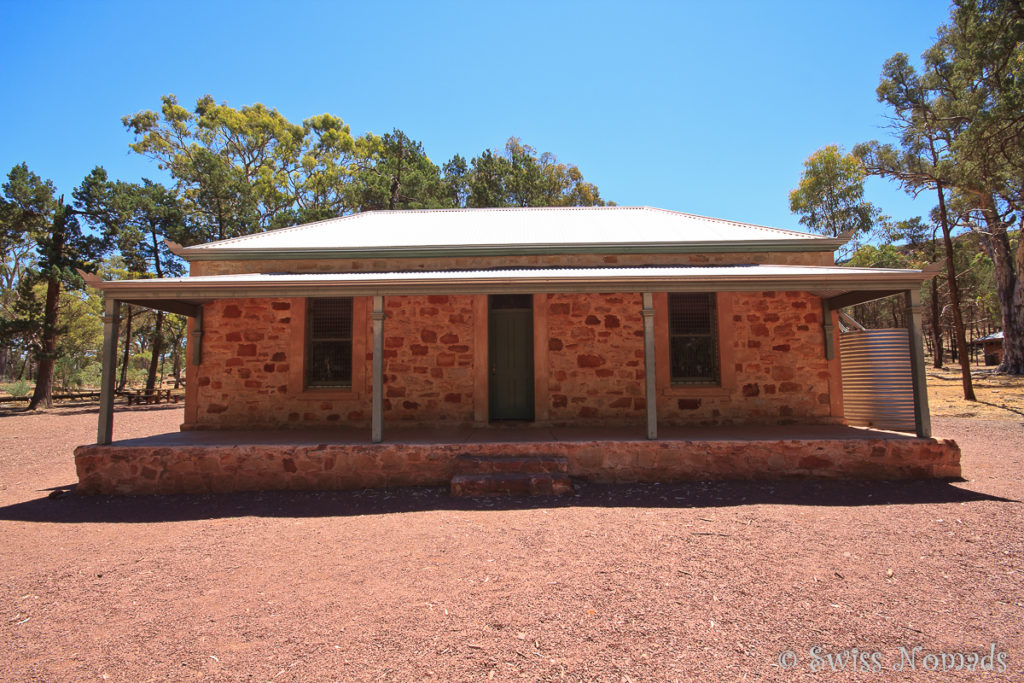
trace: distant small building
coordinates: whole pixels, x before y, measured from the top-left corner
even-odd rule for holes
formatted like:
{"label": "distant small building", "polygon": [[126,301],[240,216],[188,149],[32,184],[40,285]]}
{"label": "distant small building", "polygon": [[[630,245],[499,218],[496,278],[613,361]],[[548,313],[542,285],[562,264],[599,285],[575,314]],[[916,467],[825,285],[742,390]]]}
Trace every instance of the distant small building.
{"label": "distant small building", "polygon": [[1001,364],[1003,357],[1003,343],[1004,335],[1003,330],[972,341],[972,345],[981,346],[983,350],[985,365],[990,366],[995,366]]}

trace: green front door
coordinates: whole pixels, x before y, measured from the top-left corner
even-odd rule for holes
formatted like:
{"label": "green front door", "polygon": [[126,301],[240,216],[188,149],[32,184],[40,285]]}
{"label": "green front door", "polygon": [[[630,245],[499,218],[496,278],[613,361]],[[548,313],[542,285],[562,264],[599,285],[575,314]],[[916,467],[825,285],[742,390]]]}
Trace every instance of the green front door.
{"label": "green front door", "polygon": [[530,420],[534,419],[533,378],[534,372],[533,361],[532,297],[527,295],[495,295],[490,298],[489,323],[489,355],[490,367],[489,402],[491,420],[513,419]]}

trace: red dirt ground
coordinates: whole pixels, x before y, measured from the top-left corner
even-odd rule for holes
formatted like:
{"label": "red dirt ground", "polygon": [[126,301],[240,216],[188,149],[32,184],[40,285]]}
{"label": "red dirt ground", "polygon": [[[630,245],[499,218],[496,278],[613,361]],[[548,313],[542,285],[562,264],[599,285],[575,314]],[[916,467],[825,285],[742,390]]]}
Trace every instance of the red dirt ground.
{"label": "red dirt ground", "polygon": [[[630,486],[581,485],[572,499],[453,500],[441,489],[124,498],[48,496],[49,490],[74,484],[73,446],[95,440],[96,409],[77,407],[0,418],[0,680],[263,680],[601,680],[1024,680],[1024,535],[1021,528],[1024,493],[1024,419],[935,418],[935,434],[959,440],[966,482],[733,482]],[[119,408],[114,428],[119,439],[174,430],[182,420],[180,407]],[[942,671],[941,653],[991,653],[1005,653],[1003,672]],[[826,658],[857,647],[862,667],[879,663],[879,673],[833,673]],[[779,667],[780,652],[792,650],[795,667]],[[916,661],[898,672],[903,647]]]}

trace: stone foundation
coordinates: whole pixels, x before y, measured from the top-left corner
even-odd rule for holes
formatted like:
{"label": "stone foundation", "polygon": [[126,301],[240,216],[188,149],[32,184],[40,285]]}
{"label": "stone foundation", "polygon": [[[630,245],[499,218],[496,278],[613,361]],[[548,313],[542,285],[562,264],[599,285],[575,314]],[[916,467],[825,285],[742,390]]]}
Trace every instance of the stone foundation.
{"label": "stone foundation", "polygon": [[247,435],[250,444],[161,445],[159,437],[117,444],[80,446],[75,452],[80,494],[166,494],[269,490],[333,490],[421,485],[446,487],[454,474],[458,455],[553,455],[567,458],[569,475],[593,482],[613,483],[731,479],[825,478],[874,479],[948,478],[960,476],[960,449],[953,440],[910,438],[876,432],[881,438],[705,440],[597,440],[461,443],[260,443],[259,435]]}

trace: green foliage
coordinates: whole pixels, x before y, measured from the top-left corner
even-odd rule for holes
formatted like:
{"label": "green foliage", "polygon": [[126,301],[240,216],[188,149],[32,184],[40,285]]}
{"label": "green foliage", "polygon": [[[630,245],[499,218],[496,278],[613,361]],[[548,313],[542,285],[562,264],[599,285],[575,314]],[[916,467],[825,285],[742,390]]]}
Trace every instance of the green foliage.
{"label": "green foliage", "polygon": [[467,172],[461,157],[456,157],[446,169],[446,177],[451,179],[450,184],[456,197],[463,191],[466,197],[466,206],[474,207],[605,206],[606,202],[602,200],[596,186],[583,180],[583,175],[576,166],[559,163],[556,156],[548,152],[538,155],[535,149],[522,143],[519,138],[509,138],[503,152],[487,150],[472,160],[472,168]]}
{"label": "green foliage", "polygon": [[863,199],[865,171],[859,160],[836,145],[828,145],[818,150],[805,161],[798,187],[789,193],[790,210],[801,215],[800,223],[813,232],[834,237],[847,233],[865,233],[871,229],[878,214],[877,210],[868,202]]}
{"label": "green foliage", "polygon": [[259,103],[237,109],[216,102],[208,95],[198,99],[192,112],[179,105],[175,96],[166,95],[159,112],[145,111],[123,119],[124,126],[136,136],[131,149],[157,161],[160,167],[170,171],[189,218],[189,228],[181,243],[190,244],[232,237],[320,218],[342,215],[357,205],[352,195],[355,176],[376,147],[372,135],[355,139],[341,119],[328,114],[311,117],[300,125],[291,123],[280,113]]}
{"label": "green foliage", "polygon": [[11,396],[17,398],[22,398],[28,395],[32,389],[32,385],[28,382],[24,380],[20,380],[10,384],[4,385],[4,390]]}
{"label": "green foliage", "polygon": [[441,178],[439,169],[426,155],[420,142],[411,139],[402,131],[396,129],[381,137],[370,137],[371,149],[369,158],[358,175],[358,194],[359,210],[446,208],[454,207],[450,192],[446,190]]}

